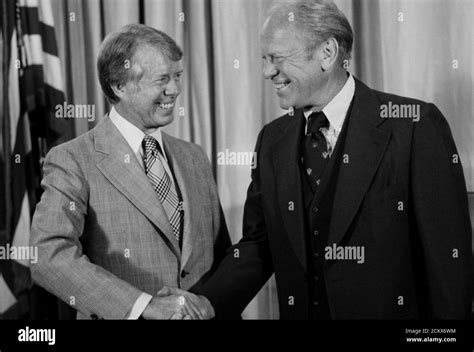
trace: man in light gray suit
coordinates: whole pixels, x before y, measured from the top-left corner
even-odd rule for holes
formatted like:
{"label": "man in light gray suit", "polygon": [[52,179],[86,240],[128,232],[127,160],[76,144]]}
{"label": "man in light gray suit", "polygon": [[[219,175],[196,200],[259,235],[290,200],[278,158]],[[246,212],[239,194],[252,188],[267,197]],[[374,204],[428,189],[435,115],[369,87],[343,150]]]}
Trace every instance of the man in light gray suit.
{"label": "man in light gray suit", "polygon": [[79,319],[209,319],[215,313],[206,298],[187,293],[173,295],[160,290],[167,286],[186,290],[202,285],[224,255],[230,241],[208,158],[199,146],[169,136],[159,128],[173,122],[173,110],[180,88],[182,52],[173,40],[163,32],[143,25],[129,25],[106,37],[100,48],[98,59],[98,75],[104,93],[113,107],[96,128],[69,142],[52,149],[45,159],[43,185],[44,192],[33,218],[31,244],[39,248],[39,260],[30,267],[34,281],[75,308]]}

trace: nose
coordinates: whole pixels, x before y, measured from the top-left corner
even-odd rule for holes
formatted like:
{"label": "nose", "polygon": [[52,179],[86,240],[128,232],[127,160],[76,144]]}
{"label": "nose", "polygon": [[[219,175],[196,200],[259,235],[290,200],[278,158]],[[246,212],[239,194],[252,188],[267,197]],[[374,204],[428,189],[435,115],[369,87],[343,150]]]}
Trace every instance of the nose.
{"label": "nose", "polygon": [[264,59],[263,70],[263,74],[266,79],[271,79],[278,74],[278,70],[275,66],[273,62],[268,58],[265,61]]}
{"label": "nose", "polygon": [[173,79],[171,79],[168,83],[165,89],[165,95],[170,96],[177,96],[179,95],[181,90],[180,83],[177,81]]}

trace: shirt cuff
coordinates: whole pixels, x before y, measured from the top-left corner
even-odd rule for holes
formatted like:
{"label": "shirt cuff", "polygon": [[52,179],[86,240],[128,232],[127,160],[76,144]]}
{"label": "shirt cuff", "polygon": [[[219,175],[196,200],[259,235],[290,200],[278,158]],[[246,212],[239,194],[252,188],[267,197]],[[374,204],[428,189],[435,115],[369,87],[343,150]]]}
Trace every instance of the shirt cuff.
{"label": "shirt cuff", "polygon": [[137,320],[141,315],[144,311],[147,306],[152,299],[153,297],[150,295],[146,293],[142,293],[138,298],[134,304],[132,308],[131,312],[128,318],[126,319],[131,320]]}

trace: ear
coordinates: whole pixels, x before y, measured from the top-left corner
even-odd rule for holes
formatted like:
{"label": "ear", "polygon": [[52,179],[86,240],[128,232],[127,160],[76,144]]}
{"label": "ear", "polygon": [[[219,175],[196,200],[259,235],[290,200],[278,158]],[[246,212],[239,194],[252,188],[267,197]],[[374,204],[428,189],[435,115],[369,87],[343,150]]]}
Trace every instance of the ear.
{"label": "ear", "polygon": [[111,89],[112,89],[116,96],[120,98],[121,101],[126,92],[126,90],[125,85],[121,84],[117,84],[115,85],[111,85]]}
{"label": "ear", "polygon": [[321,68],[324,72],[330,69],[334,66],[337,61],[338,56],[339,52],[339,45],[336,39],[332,37],[331,37],[321,44],[322,48],[322,59]]}

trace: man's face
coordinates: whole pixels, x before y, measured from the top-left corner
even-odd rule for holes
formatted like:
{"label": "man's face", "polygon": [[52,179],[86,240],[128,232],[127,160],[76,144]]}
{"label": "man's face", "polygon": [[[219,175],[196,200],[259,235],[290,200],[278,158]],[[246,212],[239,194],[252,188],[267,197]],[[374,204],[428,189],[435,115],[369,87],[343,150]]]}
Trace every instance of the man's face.
{"label": "man's face", "polygon": [[181,63],[178,61],[172,61],[157,49],[146,45],[145,47],[139,48],[135,55],[134,60],[138,65],[143,73],[141,78],[137,81],[130,81],[124,87],[124,95],[122,96],[119,104],[124,113],[126,118],[146,133],[163,126],[167,125],[173,121],[173,112],[176,100],[181,91],[180,80],[182,72]]}
{"label": "man's face", "polygon": [[304,37],[298,34],[297,30],[294,26],[286,24],[283,25],[277,21],[270,18],[264,25],[261,38],[261,45],[262,57],[264,61],[264,67],[263,71],[265,78],[272,80],[274,87],[279,98],[280,107],[284,109],[288,109],[292,107],[301,108],[320,104],[321,97],[325,81],[322,74],[321,67],[321,63],[317,48],[313,55],[309,56],[305,49]]}

